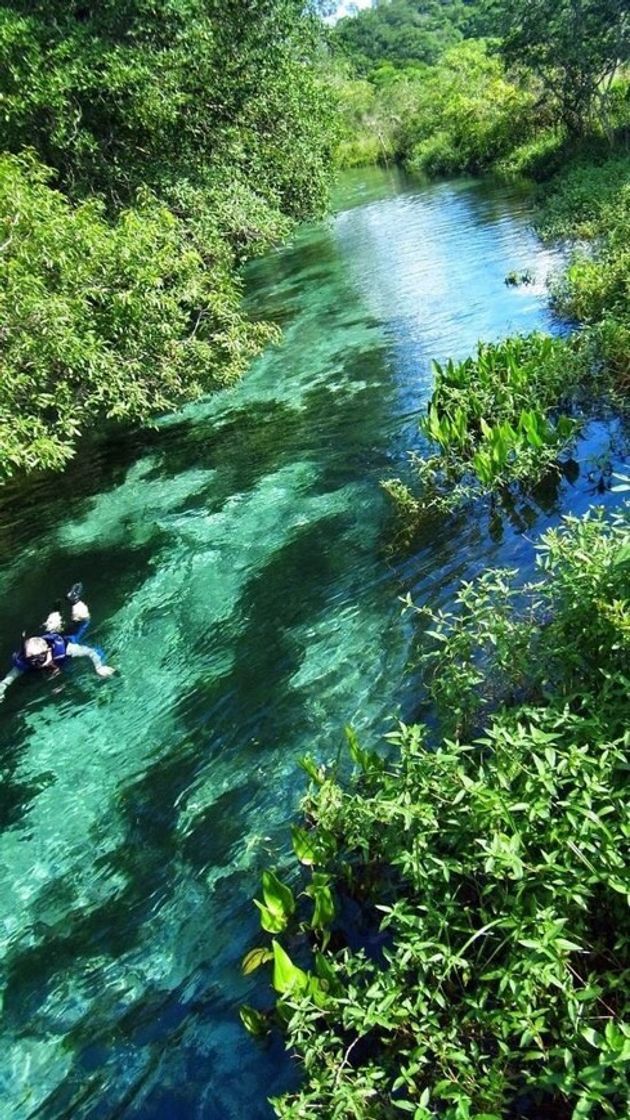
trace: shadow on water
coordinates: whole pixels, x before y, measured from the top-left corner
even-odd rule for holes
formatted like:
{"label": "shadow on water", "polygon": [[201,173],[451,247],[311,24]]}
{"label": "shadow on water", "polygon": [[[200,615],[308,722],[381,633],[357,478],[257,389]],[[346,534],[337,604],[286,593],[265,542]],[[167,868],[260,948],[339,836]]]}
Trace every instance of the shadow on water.
{"label": "shadow on water", "polygon": [[[307,752],[326,759],[337,753],[343,725],[351,721],[366,740],[377,740],[394,715],[417,711],[413,629],[397,598],[409,590],[417,602],[447,606],[457,583],[493,563],[533,570],[535,537],[570,508],[582,513],[595,500],[613,503],[611,494],[595,495],[590,465],[616,437],[615,418],[595,418],[586,428],[571,471],[511,508],[474,508],[455,517],[427,519],[406,553],[388,554],[392,518],[379,481],[404,472],[431,385],[431,358],[470,353],[479,338],[497,338],[515,330],[553,329],[542,281],[555,261],[528,230],[528,197],[494,186],[464,181],[423,187],[393,170],[349,174],[334,218],[302,230],[289,247],[251,264],[247,299],[252,314],[283,323],[284,342],[264,353],[239,386],[193,405],[148,433],[110,434],[88,443],[65,476],[12,485],[3,493],[0,545],[5,657],[24,626],[35,626],[74,579],[84,579],[94,619],[94,640],[105,647],[119,674],[103,684],[80,665],[55,691],[40,679],[13,684],[0,713],[0,948],[4,981],[0,1050],[1,1120],[270,1120],[268,1095],[281,1092],[297,1075],[276,1037],[260,1048],[245,1035],[237,1016],[239,1002],[264,1003],[269,997],[264,976],[242,977],[239,960],[259,935],[252,899],[263,867],[282,862],[303,782],[295,759]],[[528,266],[538,282],[524,291],[506,288],[504,274]]]}

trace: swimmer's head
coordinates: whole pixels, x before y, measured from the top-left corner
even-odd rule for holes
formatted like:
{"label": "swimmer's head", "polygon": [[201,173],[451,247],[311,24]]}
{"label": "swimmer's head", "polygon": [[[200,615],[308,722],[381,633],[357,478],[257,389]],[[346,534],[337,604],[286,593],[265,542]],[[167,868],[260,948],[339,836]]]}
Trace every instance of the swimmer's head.
{"label": "swimmer's head", "polygon": [[25,640],[23,647],[24,657],[35,667],[42,667],[48,662],[50,651],[47,643],[42,637],[32,637]]}

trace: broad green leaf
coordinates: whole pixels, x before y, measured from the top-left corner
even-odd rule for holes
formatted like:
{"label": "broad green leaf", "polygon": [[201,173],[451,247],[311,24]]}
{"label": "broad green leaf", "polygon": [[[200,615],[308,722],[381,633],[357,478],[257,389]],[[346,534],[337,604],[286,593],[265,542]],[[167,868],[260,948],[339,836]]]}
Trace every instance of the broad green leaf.
{"label": "broad green leaf", "polygon": [[323,930],[328,928],[333,920],[335,915],[335,906],[332,892],[328,884],[322,884],[320,885],[312,885],[309,892],[314,901],[314,909],[311,921],[311,925],[313,929]]}
{"label": "broad green leaf", "polygon": [[315,972],[322,983],[323,989],[333,995],[340,995],[343,989],[343,986],[337,974],[322,952],[316,952],[314,958],[315,968]]}
{"label": "broad green leaf", "polygon": [[287,916],[283,913],[275,913],[268,908],[265,904],[254,898],[254,903],[260,912],[261,927],[267,932],[272,933],[280,933],[286,928],[288,920]]}
{"label": "broad green leaf", "polygon": [[282,916],[288,918],[294,914],[296,905],[292,890],[280,881],[272,870],[266,869],[262,875],[263,896],[265,904],[269,911],[278,917]]}
{"label": "broad green leaf", "polygon": [[308,984],[308,974],[298,967],[294,965],[282,946],[274,939],[272,943],[274,964],[273,975],[273,985],[276,991],[283,995],[291,993],[304,991]]}
{"label": "broad green leaf", "polygon": [[291,826],[292,843],[294,851],[299,861],[306,866],[310,866],[316,862],[316,846],[314,834],[296,825]]}

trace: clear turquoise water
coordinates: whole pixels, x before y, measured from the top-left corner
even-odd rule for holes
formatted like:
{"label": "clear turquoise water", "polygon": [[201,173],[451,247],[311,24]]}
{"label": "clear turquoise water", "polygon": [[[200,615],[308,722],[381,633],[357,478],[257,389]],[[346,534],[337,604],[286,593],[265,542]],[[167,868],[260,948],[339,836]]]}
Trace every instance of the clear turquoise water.
{"label": "clear turquoise water", "polygon": [[[3,495],[0,534],[4,656],[23,627],[34,628],[67,585],[82,577],[95,619],[95,636],[120,674],[105,684],[78,667],[57,691],[41,680],[16,683],[0,711],[0,956],[3,1002],[0,1023],[1,1120],[41,1118],[164,1120],[263,1120],[272,1114],[265,1097],[286,1087],[295,1075],[277,1042],[260,1049],[240,1029],[237,1004],[265,998],[264,982],[240,977],[239,958],[257,939],[252,899],[262,867],[285,859],[287,829],[304,784],[295,759],[305,752],[328,758],[337,752],[345,722],[374,740],[397,713],[412,715],[417,699],[413,674],[403,679],[413,637],[397,597],[411,588],[417,600],[446,601],[456,582],[490,563],[532,563],[532,539],[567,508],[584,509],[594,500],[587,476],[589,458],[615,436],[615,421],[592,422],[580,449],[582,475],[495,525],[468,516],[433,526],[406,557],[388,557],[389,510],[378,480],[402,472],[431,383],[430,358],[466,354],[477,342],[520,330],[551,327],[543,281],[557,262],[528,231],[528,199],[491,186],[465,182],[422,187],[391,171],[347,175],[332,220],[303,229],[292,244],[249,267],[248,298],[252,314],[274,319],[284,327],[284,341],[264,354],[239,386],[164,422],[157,431],[105,441],[83,454],[67,476],[14,488]],[[536,274],[535,286],[513,290],[502,283],[508,270],[527,268]]]}

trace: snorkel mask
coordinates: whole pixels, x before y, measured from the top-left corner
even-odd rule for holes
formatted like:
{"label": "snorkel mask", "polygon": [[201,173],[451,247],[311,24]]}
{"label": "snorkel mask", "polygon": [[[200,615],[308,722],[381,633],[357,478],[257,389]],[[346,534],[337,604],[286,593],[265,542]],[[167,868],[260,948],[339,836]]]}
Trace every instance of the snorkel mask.
{"label": "snorkel mask", "polygon": [[49,647],[47,643],[43,638],[37,637],[32,637],[27,639],[23,639],[22,650],[25,658],[33,668],[43,668],[47,663],[49,656]]}

